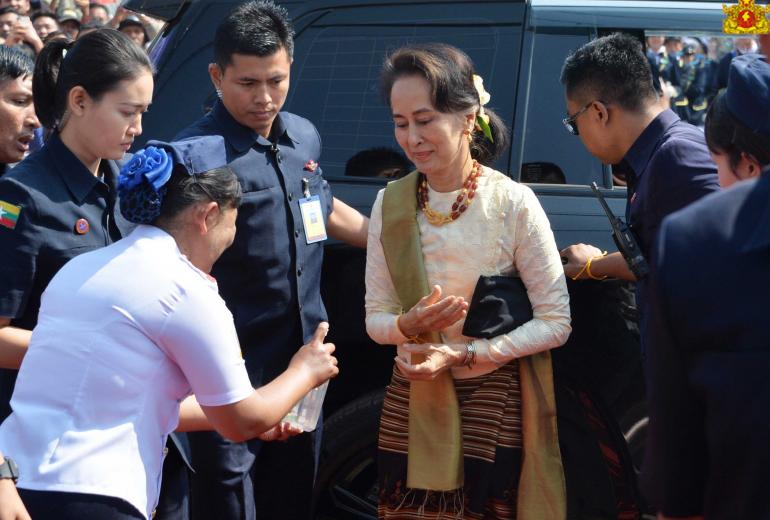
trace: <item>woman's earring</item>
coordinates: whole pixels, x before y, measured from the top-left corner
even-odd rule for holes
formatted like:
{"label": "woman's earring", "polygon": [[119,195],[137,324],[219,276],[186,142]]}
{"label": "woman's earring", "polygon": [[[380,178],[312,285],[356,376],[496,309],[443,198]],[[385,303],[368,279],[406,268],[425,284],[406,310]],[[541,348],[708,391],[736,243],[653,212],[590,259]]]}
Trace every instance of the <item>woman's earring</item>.
{"label": "woman's earring", "polygon": [[473,141],[473,137],[471,131],[466,129],[464,132],[463,132],[467,139],[469,144],[471,144]]}
{"label": "woman's earring", "polygon": [[218,88],[215,89],[218,98],[221,99],[222,99],[222,91]]}

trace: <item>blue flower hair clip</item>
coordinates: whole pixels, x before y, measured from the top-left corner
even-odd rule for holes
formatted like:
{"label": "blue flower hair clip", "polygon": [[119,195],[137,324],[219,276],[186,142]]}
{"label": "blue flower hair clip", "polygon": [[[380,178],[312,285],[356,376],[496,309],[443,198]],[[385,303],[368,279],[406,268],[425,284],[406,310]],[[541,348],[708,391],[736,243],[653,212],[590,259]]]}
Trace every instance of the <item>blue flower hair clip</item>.
{"label": "blue flower hair clip", "polygon": [[160,141],[149,141],[147,147],[136,152],[130,160],[121,169],[118,182],[118,193],[120,200],[120,209],[124,217],[129,221],[140,224],[150,224],[160,215],[162,202],[167,190],[166,185],[171,177],[175,166],[180,166],[190,175],[196,175],[227,165],[224,141],[221,136],[202,136],[168,143]]}
{"label": "blue flower hair clip", "polygon": [[133,222],[143,224],[149,223],[156,219],[161,210],[161,204],[166,192],[165,185],[171,177],[174,164],[172,159],[166,150],[153,146],[149,146],[134,154],[130,161],[121,169],[118,182],[118,192],[120,199],[120,208],[124,217]]}

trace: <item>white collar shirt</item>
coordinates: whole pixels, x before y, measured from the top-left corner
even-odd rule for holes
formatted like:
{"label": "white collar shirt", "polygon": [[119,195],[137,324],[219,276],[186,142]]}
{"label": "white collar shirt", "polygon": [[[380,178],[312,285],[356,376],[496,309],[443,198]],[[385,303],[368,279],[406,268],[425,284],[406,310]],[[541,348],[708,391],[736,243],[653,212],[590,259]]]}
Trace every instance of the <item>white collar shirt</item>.
{"label": "white collar shirt", "polygon": [[121,498],[149,517],[157,504],[166,436],[177,427],[180,401],[193,392],[202,406],[217,406],[238,402],[254,392],[246,372],[232,318],[211,277],[194,267],[178,249],[175,239],[155,226],[139,226],[128,237],[104,248],[78,256],[63,267],[43,293],[39,322],[19,373],[11,404],[13,412],[0,428],[0,450],[14,458],[20,469],[19,488],[96,494]]}

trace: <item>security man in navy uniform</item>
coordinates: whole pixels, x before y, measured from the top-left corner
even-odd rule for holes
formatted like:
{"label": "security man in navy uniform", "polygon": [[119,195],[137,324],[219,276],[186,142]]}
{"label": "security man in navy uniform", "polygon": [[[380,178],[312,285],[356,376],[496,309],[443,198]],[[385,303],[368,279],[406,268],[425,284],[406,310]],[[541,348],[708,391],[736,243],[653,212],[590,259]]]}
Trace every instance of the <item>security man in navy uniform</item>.
{"label": "security man in navy uniform", "polygon": [[732,59],[725,93],[717,97],[707,116],[706,139],[718,165],[721,183],[758,176],[703,199],[663,220],[650,290],[650,321],[652,334],[648,352],[650,418],[642,487],[663,518],[753,519],[770,518],[770,445],[770,378],[770,328],[766,325],[770,303],[770,117],[770,65],[755,53]]}
{"label": "security man in navy uniform", "polygon": [[[587,150],[606,164],[620,164],[628,181],[626,218],[634,233],[645,258],[652,259],[655,238],[664,217],[702,197],[719,189],[716,167],[709,154],[702,131],[680,119],[673,111],[660,107],[652,82],[650,69],[640,43],[632,36],[616,33],[588,43],[567,58],[562,71],[561,81],[565,85],[568,116],[566,123],[573,133],[579,134]],[[565,261],[565,273],[574,279],[602,279],[610,277],[637,282],[637,302],[642,349],[645,350],[646,279],[636,280],[620,252],[604,255],[597,247],[578,243],[560,252]],[[590,268],[584,269],[590,260]]]}
{"label": "security man in navy uniform", "polygon": [[[328,235],[365,248],[368,220],[333,196],[320,168],[321,144],[315,125],[299,116],[280,111],[287,95],[294,37],[286,11],[269,1],[251,1],[236,8],[218,27],[214,43],[215,62],[208,68],[219,97],[211,112],[176,136],[219,135],[225,138],[229,165],[241,181],[244,194],[239,211],[235,241],[215,265],[211,273],[218,281],[221,295],[232,311],[251,381],[257,387],[284,370],[297,347],[311,337],[319,322],[328,318],[319,292],[324,240]],[[320,428],[313,433],[302,434],[284,443],[233,443],[212,432],[189,433],[194,468],[192,503],[193,519],[308,519],[320,438]]]}

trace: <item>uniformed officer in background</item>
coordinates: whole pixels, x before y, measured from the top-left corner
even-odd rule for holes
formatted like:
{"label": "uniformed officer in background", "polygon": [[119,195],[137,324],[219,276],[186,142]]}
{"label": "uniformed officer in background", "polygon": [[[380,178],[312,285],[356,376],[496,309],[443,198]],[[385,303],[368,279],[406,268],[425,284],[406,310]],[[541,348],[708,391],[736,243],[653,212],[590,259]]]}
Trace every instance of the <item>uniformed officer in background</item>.
{"label": "uniformed officer in background", "polygon": [[679,82],[678,95],[672,99],[672,108],[682,120],[686,121],[696,126],[703,126],[708,105],[706,98],[707,90],[708,71],[705,66],[706,64],[697,42],[693,41],[686,44],[683,49],[677,65]]}
{"label": "uniformed officer in background", "polygon": [[0,45],[0,178],[6,172],[7,165],[16,163],[22,160],[27,152],[34,137],[34,132],[40,125],[34,110],[32,95],[32,77],[34,62],[27,55],[12,47]]}
{"label": "uniformed officer in background", "polygon": [[738,37],[733,40],[733,50],[725,54],[719,61],[716,74],[714,77],[713,89],[717,92],[724,90],[727,85],[729,71],[731,62],[735,57],[755,53],[759,50],[758,40],[753,36],[747,35]]}
{"label": "uniformed officer in background", "polygon": [[[235,241],[211,270],[218,282],[222,296],[233,314],[249,376],[256,387],[284,370],[297,347],[310,338],[320,322],[328,318],[319,292],[324,240],[328,235],[365,248],[369,220],[332,196],[319,164],[321,141],[314,124],[296,115],[280,111],[288,93],[293,50],[293,31],[286,11],[269,1],[251,1],[236,8],[217,28],[214,43],[214,61],[208,70],[219,97],[210,113],[180,133],[176,139],[199,135],[221,135],[225,139],[229,165],[241,182],[244,193],[238,216]],[[300,435],[284,443],[231,443],[215,433],[203,432],[189,434],[194,467],[192,505],[194,519],[305,519],[309,517],[321,429]]]}
{"label": "uniformed officer in background", "polygon": [[682,38],[678,36],[669,36],[664,38],[664,44],[665,54],[661,59],[661,70],[660,74],[662,79],[674,86],[679,86],[679,61],[683,45]]}
{"label": "uniformed officer in background", "polygon": [[663,45],[666,37],[659,35],[655,36],[648,36],[646,39],[646,55],[652,72],[653,86],[660,96],[662,94],[661,75],[666,67],[665,59],[666,55],[666,51]]}

